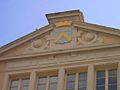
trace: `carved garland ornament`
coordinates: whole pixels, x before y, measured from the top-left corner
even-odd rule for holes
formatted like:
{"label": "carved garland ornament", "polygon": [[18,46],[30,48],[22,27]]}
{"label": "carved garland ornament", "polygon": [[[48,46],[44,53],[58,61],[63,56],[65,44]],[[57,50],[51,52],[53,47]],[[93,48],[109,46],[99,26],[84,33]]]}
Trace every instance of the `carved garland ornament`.
{"label": "carved garland ornament", "polygon": [[49,48],[49,43],[50,43],[48,39],[49,36],[47,34],[46,36],[40,39],[36,39],[31,42],[30,47],[27,48],[27,51],[35,51],[44,49]]}
{"label": "carved garland ornament", "polygon": [[57,44],[59,44],[63,45],[67,43],[71,43],[72,44],[71,42],[73,41],[71,40],[76,40],[72,38],[76,38],[78,40],[76,41],[75,42],[77,47],[77,45],[88,45],[101,44],[103,43],[103,39],[97,32],[93,31],[78,30],[76,34],[75,33],[75,37],[73,37],[73,30],[72,30],[69,28],[65,29],[61,28],[62,29],[58,29],[51,33],[51,35],[45,35],[43,38],[37,39],[32,40],[32,41],[30,45],[27,49],[26,51],[39,51],[41,50],[48,49],[50,48],[51,40],[56,40],[52,43]]}
{"label": "carved garland ornament", "polygon": [[86,32],[81,30],[79,31],[78,32],[79,35],[78,40],[78,44],[82,44],[87,45],[95,43],[102,43],[103,41],[103,39],[102,38],[98,36],[96,32]]}

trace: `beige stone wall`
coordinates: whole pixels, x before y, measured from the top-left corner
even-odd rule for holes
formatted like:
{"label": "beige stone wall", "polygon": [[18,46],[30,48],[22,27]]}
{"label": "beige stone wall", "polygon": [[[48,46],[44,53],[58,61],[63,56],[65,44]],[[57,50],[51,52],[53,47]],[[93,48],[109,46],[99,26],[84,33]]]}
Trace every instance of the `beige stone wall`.
{"label": "beige stone wall", "polygon": [[0,90],[2,90],[3,84],[4,84],[5,74],[5,67],[6,69],[5,65],[6,66],[4,62],[0,62]]}
{"label": "beige stone wall", "polygon": [[[5,65],[5,62],[1,62],[0,65],[0,90],[3,86],[3,90],[7,90],[8,85],[8,81],[9,79],[7,75],[11,76],[12,74],[12,78],[19,77],[29,76],[31,77],[30,80],[31,81],[30,84],[31,86],[29,87],[33,89],[30,90],[34,90],[34,83],[36,83],[35,78],[36,74],[38,75],[37,73],[44,75],[50,75],[54,74],[60,76],[58,77],[62,77],[67,73],[65,72],[69,73],[81,71],[86,71],[90,74],[87,76],[91,76],[87,79],[93,79],[94,81],[94,74],[95,70],[103,69],[104,68],[113,67],[117,68],[117,66],[120,60],[120,47],[114,47],[116,48],[97,49],[93,49],[87,50],[87,47],[86,50],[82,50],[69,52],[60,53],[60,51],[57,52],[59,53],[54,54],[50,54],[46,55],[36,56],[27,58],[23,58],[8,60]],[[92,83],[91,80],[89,80],[88,85],[88,90],[92,90],[95,84],[96,83]],[[58,83],[64,82],[64,79],[66,78],[60,78]],[[65,85],[61,85],[59,86],[63,86]],[[62,72],[63,74],[60,73]],[[6,86],[7,84],[7,88]],[[107,67],[104,67],[105,66]]]}

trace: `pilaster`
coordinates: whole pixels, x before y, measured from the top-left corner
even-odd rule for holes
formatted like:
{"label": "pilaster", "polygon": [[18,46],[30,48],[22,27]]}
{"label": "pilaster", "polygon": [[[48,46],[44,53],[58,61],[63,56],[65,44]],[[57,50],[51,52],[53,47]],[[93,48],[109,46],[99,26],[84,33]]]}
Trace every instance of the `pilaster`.
{"label": "pilaster", "polygon": [[36,80],[36,72],[34,71],[32,71],[30,75],[30,81],[29,90],[35,90]]}
{"label": "pilaster", "polygon": [[95,73],[94,69],[94,65],[92,64],[91,63],[88,67],[88,71],[87,80],[87,90],[94,90],[94,73]]}
{"label": "pilaster", "polygon": [[2,90],[8,90],[9,86],[9,75],[6,73],[4,80],[4,82]]}
{"label": "pilaster", "polygon": [[60,68],[59,70],[58,77],[58,81],[57,90],[64,90],[65,78],[65,72],[64,68]]}

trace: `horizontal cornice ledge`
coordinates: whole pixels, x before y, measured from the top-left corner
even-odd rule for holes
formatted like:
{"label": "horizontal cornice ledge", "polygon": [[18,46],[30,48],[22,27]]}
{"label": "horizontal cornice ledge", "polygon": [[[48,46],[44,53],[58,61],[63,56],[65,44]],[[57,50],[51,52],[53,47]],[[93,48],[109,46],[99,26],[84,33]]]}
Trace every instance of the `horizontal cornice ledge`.
{"label": "horizontal cornice ledge", "polygon": [[52,50],[49,50],[42,52],[31,53],[20,55],[6,57],[0,58],[0,61],[4,61],[18,59],[27,58],[34,57],[43,56],[57,54],[71,53],[74,52],[79,52],[93,50],[104,49],[111,48],[120,47],[120,43],[118,43],[116,44],[102,45],[93,46],[87,47],[89,46],[85,47],[79,47],[70,49],[66,49],[54,50],[50,51]]}

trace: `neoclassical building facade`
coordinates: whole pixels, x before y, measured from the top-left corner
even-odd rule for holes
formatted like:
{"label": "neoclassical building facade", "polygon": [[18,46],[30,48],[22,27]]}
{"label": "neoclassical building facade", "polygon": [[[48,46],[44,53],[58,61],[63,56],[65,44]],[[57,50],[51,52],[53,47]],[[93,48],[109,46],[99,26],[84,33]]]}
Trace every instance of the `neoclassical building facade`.
{"label": "neoclassical building facade", "polygon": [[108,27],[87,23],[84,21],[84,17],[82,12],[78,10],[69,11],[47,14],[46,14],[49,24],[25,36],[6,45],[0,48],[0,90],[120,90],[120,30]]}

